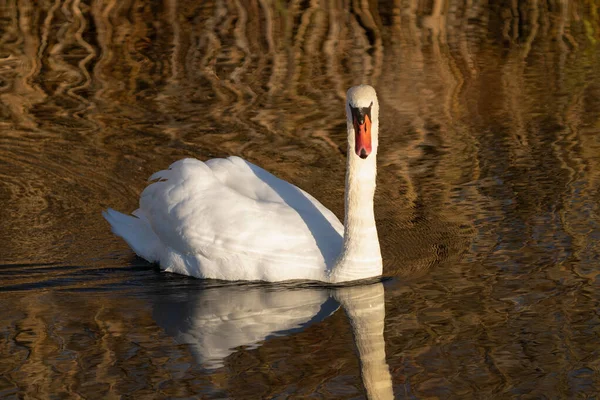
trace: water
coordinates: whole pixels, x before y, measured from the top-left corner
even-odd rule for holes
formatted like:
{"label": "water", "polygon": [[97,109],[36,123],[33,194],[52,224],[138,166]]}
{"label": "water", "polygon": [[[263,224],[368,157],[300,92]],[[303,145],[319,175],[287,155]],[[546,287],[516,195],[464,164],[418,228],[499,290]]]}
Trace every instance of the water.
{"label": "water", "polygon": [[[0,397],[179,398],[390,398],[467,398],[561,398],[592,397],[600,395],[599,318],[600,158],[600,28],[597,1],[506,2],[495,5],[480,1],[279,2],[275,1],[25,1],[0,3]],[[179,158],[239,155],[312,193],[339,216],[343,216],[345,89],[357,83],[371,83],[378,90],[381,106],[379,172],[375,206],[387,281],[349,288],[207,282],[163,273],[136,257],[120,239],[114,237],[99,212],[109,206],[124,211],[133,211],[148,176]]]}

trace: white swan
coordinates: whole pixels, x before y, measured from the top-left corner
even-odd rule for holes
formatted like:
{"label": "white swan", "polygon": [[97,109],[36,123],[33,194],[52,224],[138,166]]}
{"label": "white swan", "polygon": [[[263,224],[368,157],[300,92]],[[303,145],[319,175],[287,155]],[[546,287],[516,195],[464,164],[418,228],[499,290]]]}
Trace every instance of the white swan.
{"label": "white swan", "polygon": [[345,204],[345,225],[341,224],[335,215],[309,194],[238,157],[208,160],[184,159],[151,176],[152,183],[142,193],[139,207],[131,217],[110,209],[103,213],[115,234],[123,238],[139,256],[151,262],[158,262],[163,270],[197,277],[228,280],[282,281],[300,279],[334,283],[368,278],[382,275],[382,262],[373,209],[378,141],[378,102],[375,90],[366,84],[349,88],[346,102],[348,145]]}

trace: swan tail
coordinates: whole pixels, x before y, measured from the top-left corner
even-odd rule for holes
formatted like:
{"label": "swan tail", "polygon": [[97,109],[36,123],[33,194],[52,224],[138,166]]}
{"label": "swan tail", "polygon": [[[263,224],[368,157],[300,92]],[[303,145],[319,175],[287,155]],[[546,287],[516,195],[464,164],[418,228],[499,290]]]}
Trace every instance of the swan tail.
{"label": "swan tail", "polygon": [[135,211],[133,216],[124,214],[110,208],[102,212],[103,217],[109,222],[113,233],[123,238],[136,254],[141,257],[150,262],[159,262],[159,250],[161,247],[161,242],[152,229],[147,220],[140,210]]}

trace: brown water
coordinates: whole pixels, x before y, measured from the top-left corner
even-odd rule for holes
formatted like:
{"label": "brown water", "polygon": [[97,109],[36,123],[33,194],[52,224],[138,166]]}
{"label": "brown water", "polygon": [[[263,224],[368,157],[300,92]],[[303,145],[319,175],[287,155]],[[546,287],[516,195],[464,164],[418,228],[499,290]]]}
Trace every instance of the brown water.
{"label": "brown water", "polygon": [[[443,398],[586,398],[600,395],[600,63],[599,0],[508,2],[417,0],[296,1],[248,0],[162,1],[0,0],[0,397],[11,398],[353,398]],[[379,174],[375,206],[387,281],[362,287],[329,289],[313,285],[232,285],[165,274],[134,256],[123,241],[113,236],[99,213],[108,206],[131,212],[150,174],[187,155],[202,159],[237,154],[312,193],[341,218],[343,214],[345,89],[357,83],[371,83],[378,90],[381,106]]]}

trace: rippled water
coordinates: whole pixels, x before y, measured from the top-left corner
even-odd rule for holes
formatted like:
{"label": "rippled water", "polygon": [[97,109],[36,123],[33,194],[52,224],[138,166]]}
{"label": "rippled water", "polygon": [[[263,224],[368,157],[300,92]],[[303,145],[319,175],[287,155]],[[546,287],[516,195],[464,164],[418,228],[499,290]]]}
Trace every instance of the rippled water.
{"label": "rippled water", "polygon": [[[133,1],[0,1],[0,364],[0,397],[179,398],[377,398],[509,398],[581,398],[600,395],[600,245],[600,29],[597,0],[510,2],[416,0],[344,1]],[[164,273],[134,256],[123,241],[113,236],[99,213],[108,206],[131,212],[149,175],[180,158],[240,155],[307,190],[342,218],[345,157],[344,90],[356,83],[370,83],[377,88],[382,109],[376,213],[387,281],[346,288],[207,282]]]}

